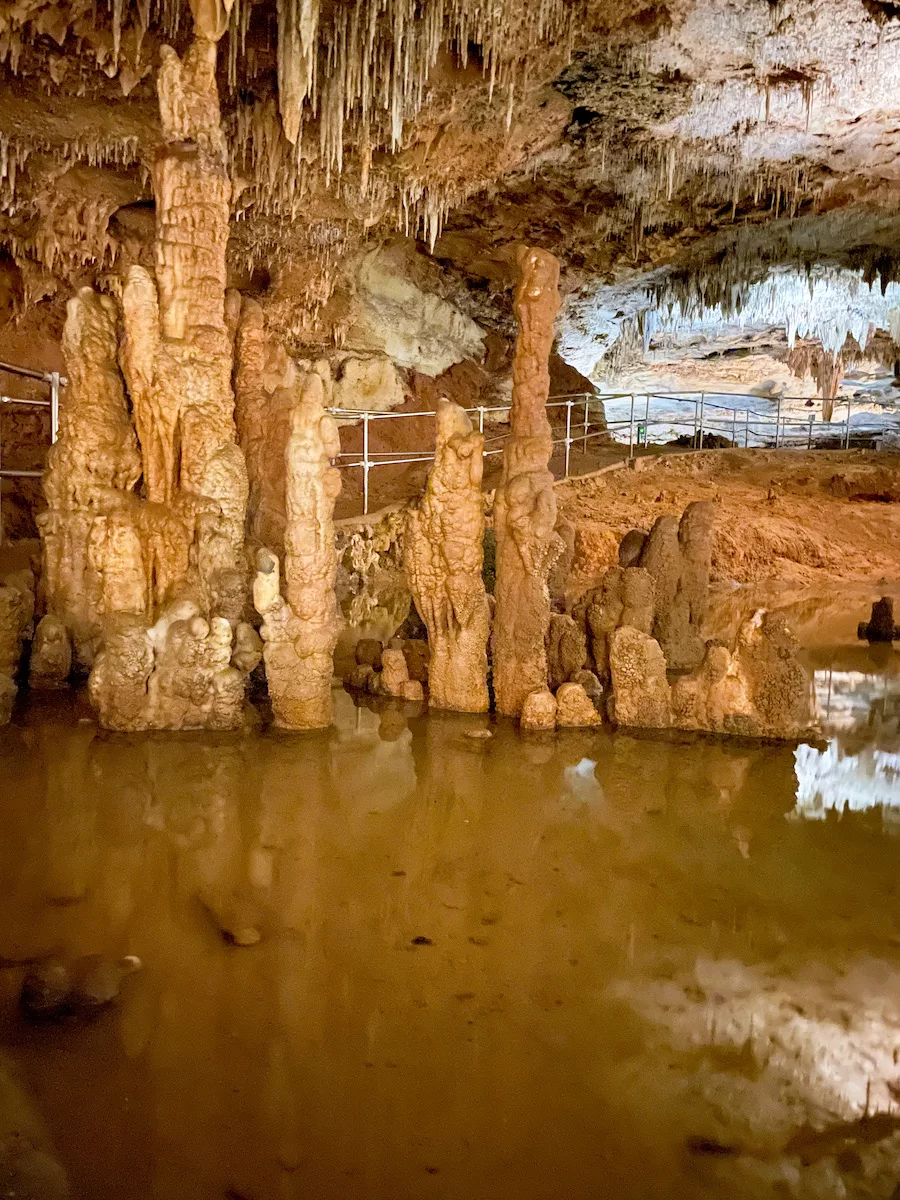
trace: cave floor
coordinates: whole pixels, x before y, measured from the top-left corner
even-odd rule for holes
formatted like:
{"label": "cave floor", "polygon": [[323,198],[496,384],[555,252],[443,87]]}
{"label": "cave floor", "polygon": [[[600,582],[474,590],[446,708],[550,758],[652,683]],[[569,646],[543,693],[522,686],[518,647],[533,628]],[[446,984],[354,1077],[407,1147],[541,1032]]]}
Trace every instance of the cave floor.
{"label": "cave floor", "polygon": [[[327,734],[283,736],[258,726],[241,735],[103,735],[77,695],[31,700],[0,735],[0,1078],[16,1077],[69,1176],[73,1200],[507,1200],[893,1197],[900,1177],[900,812],[899,653],[873,656],[840,631],[813,650],[824,742],[807,747],[573,732],[544,739],[483,717],[425,716],[415,706],[373,701],[365,708],[338,691],[338,727]],[[140,955],[143,971],[125,980],[119,1001],[91,1021],[28,1024],[17,1011],[25,960],[50,953]],[[15,1135],[16,1112],[2,1112],[0,1142]],[[249,929],[260,933],[258,945],[231,945]]]}

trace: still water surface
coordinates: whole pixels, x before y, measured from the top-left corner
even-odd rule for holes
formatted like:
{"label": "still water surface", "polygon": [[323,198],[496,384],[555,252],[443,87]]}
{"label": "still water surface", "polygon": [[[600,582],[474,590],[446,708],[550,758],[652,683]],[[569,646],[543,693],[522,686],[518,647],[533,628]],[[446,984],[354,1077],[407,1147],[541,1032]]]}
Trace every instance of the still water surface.
{"label": "still water surface", "polygon": [[[890,1197],[900,1178],[900,1139],[892,1116],[900,1086],[900,842],[880,806],[814,803],[794,746],[655,740],[605,733],[523,738],[511,725],[471,717],[423,716],[413,705],[360,708],[339,692],[337,729],[322,735],[106,736],[73,697],[31,704],[0,736],[0,958],[0,1038],[3,1059],[42,1118],[77,1200],[578,1200],[716,1197]],[[16,1010],[24,959],[50,953],[140,955],[144,970],[125,982],[119,1003],[88,1024],[28,1025]],[[900,749],[889,716],[871,721],[886,675],[879,667],[863,714],[810,752],[839,756]],[[257,930],[258,945],[234,946],[222,934]]]}

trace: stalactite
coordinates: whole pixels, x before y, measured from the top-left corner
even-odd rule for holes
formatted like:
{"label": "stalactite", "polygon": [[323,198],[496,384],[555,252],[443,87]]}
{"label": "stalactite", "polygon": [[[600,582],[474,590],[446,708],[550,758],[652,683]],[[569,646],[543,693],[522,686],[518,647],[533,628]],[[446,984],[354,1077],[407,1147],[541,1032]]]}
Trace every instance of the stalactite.
{"label": "stalactite", "polygon": [[474,430],[464,410],[444,398],[438,404],[435,463],[430,472],[422,501],[408,512],[404,545],[404,563],[417,609],[428,630],[431,657],[429,671],[429,702],[432,707],[480,713],[488,709],[487,675],[488,603],[482,578],[484,516],[481,489],[484,435]]}
{"label": "stalactite", "polygon": [[523,248],[519,257],[514,307],[519,326],[513,369],[513,390],[509,437],[503,451],[502,477],[495,494],[494,523],[497,545],[496,606],[492,647],[495,696],[498,712],[518,717],[529,692],[547,688],[546,638],[550,619],[550,602],[546,576],[558,550],[555,539],[556,500],[548,464],[552,453],[552,434],[546,410],[550,382],[548,366],[559,304],[557,259],[545,251]]}

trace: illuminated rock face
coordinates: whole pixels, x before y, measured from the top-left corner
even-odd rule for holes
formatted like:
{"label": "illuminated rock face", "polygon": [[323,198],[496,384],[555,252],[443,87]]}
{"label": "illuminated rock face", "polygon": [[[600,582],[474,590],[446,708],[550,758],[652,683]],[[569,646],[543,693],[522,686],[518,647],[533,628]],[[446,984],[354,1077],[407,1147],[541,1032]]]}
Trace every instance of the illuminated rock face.
{"label": "illuminated rock face", "polygon": [[[206,695],[230,664],[231,627],[240,622],[246,605],[248,574],[243,542],[248,486],[244,457],[236,442],[231,374],[237,297],[225,294],[225,262],[231,194],[215,79],[216,44],[201,35],[182,59],[165,47],[157,81],[162,135],[153,170],[156,210],[155,272],[138,265],[129,269],[122,296],[124,339],[119,343],[117,313],[113,300],[84,288],[70,301],[63,342],[70,383],[44,482],[49,511],[41,518],[48,613],[61,620],[72,639],[77,664],[91,668],[108,635],[115,641],[104,650],[89,689],[103,723],[115,728],[231,727],[237,719],[228,707],[239,675],[225,678],[226,706]],[[138,649],[159,611],[174,601],[190,601],[198,624],[169,651]],[[127,699],[128,685],[137,687],[148,661],[147,686],[155,696]],[[192,662],[198,678],[186,706],[165,697],[185,695]],[[144,497],[135,490],[142,477]],[[130,715],[116,712],[120,701]]]}
{"label": "illuminated rock face", "polygon": [[245,681],[241,671],[232,666],[232,628],[224,617],[215,617],[206,622],[191,602],[178,602],[166,610],[154,627],[148,627],[144,618],[124,613],[111,614],[104,622],[103,643],[89,680],[89,695],[103,727],[120,731],[205,729],[218,730],[235,729],[242,723]]}
{"label": "illuminated rock face", "polygon": [[781,615],[759,612],[741,627],[734,650],[710,642],[701,663],[670,686],[666,676],[666,661],[657,640],[627,625],[614,630],[609,636],[609,654],[613,693],[610,704],[610,717],[619,725],[652,728],[676,728],[765,738],[790,739],[801,736],[811,725],[809,685],[798,657],[799,646]]}
{"label": "illuminated rock face", "polygon": [[29,571],[12,573],[0,582],[0,725],[6,724],[10,718],[17,690],[15,679],[22,651],[23,640],[30,626],[34,611],[33,577]]}
{"label": "illuminated rock face", "polygon": [[484,436],[473,429],[466,413],[457,405],[442,399],[438,407],[435,463],[428,477],[424,498],[407,515],[404,558],[409,583],[417,609],[428,630],[430,657],[428,676],[430,707],[482,713],[489,708],[487,685],[488,602],[482,577],[484,516],[481,488]]}
{"label": "illuminated rock face", "polygon": [[286,728],[305,729],[328,727],[334,718],[331,691],[334,651],[340,627],[335,591],[337,563],[332,512],[341,486],[339,471],[330,464],[340,451],[339,427],[324,408],[322,380],[316,375],[308,375],[302,386],[292,420],[292,431],[285,454],[286,506],[284,595],[281,588],[278,558],[264,548],[258,554],[253,603],[263,620],[264,659],[275,724]]}
{"label": "illuminated rock face", "polygon": [[545,251],[528,249],[520,253],[514,306],[519,325],[514,362],[510,434],[503,453],[502,477],[495,496],[494,523],[496,538],[496,607],[492,647],[494,684],[497,710],[504,715],[520,716],[526,696],[547,686],[546,640],[550,622],[550,601],[547,576],[559,546],[553,531],[556,523],[556,500],[548,464],[552,453],[552,435],[546,409],[549,390],[548,364],[559,303],[557,259]]}

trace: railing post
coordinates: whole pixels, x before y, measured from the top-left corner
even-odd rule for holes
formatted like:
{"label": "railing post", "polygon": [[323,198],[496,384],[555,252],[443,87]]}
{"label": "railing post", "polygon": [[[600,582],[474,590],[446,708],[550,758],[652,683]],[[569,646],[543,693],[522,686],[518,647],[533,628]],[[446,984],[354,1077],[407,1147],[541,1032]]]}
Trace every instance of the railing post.
{"label": "railing post", "polygon": [[51,372],[50,377],[51,431],[51,443],[55,443],[58,437],[59,419],[59,408],[60,376],[59,372]]}
{"label": "railing post", "polygon": [[571,429],[572,407],[573,402],[570,398],[566,403],[566,425],[565,448],[565,456],[564,477],[569,478],[571,435]]}
{"label": "railing post", "polygon": [[847,408],[846,431],[844,448],[849,450],[850,444],[850,436],[851,430],[850,426],[851,418],[851,399],[848,395],[847,402]]}
{"label": "railing post", "polygon": [[813,427],[814,415],[812,412],[809,417],[808,436],[807,449],[811,449],[813,442]]}
{"label": "railing post", "polygon": [[745,408],[745,440],[744,447],[745,449],[749,447],[749,408]]}
{"label": "railing post", "polygon": [[364,493],[364,515],[368,514],[369,496],[369,415],[367,411],[363,414],[363,471]]}
{"label": "railing post", "polygon": [[634,449],[634,416],[635,398],[633,392],[630,397],[631,404],[630,411],[629,442],[629,458],[633,457]]}
{"label": "railing post", "polygon": [[736,409],[732,409],[733,420],[732,423],[732,443],[733,447],[737,447],[736,436]]}
{"label": "railing post", "polygon": [[780,448],[780,431],[782,402],[782,398],[779,394],[776,415],[775,448]]}
{"label": "railing post", "polygon": [[484,430],[484,405],[478,405],[479,427],[479,432],[483,434]]}
{"label": "railing post", "polygon": [[693,439],[692,445],[696,449],[697,442],[698,420],[698,401],[695,397],[694,405],[695,405]]}
{"label": "railing post", "polygon": [[583,453],[587,454],[587,449],[589,422],[589,398],[586,394],[584,397],[584,418],[583,441]]}
{"label": "railing post", "polygon": [[703,448],[703,425],[705,405],[705,392],[701,392],[700,398],[699,417],[699,438],[696,444],[696,448],[702,450]]}

